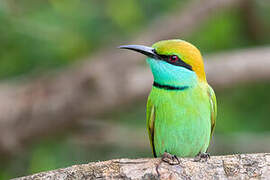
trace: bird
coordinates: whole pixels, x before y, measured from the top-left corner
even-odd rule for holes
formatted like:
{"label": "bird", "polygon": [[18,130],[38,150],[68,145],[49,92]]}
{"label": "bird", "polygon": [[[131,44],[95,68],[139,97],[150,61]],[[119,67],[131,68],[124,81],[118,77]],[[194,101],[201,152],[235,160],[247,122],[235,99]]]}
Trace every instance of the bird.
{"label": "bird", "polygon": [[207,152],[213,133],[215,127],[217,114],[217,106],[216,97],[214,91],[208,83],[206,77],[202,55],[198,49],[193,45],[186,41],[178,39],[171,40],[164,40],[157,42],[150,47],[142,45],[123,45],[118,48],[132,50],[138,52],[147,56],[146,60],[150,67],[153,77],[153,82],[151,91],[148,97],[146,111],[147,127],[150,143],[154,157],[161,157],[162,160],[170,164],[180,164],[178,157],[193,157],[197,161],[211,157]]}

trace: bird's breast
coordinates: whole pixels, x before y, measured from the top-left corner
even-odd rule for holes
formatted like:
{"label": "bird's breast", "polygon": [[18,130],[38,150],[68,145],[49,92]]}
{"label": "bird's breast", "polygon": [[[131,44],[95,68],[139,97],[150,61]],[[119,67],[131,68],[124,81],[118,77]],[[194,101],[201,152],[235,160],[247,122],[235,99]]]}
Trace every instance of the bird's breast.
{"label": "bird's breast", "polygon": [[170,151],[170,153],[175,154],[181,156],[194,156],[201,150],[205,151],[209,143],[210,137],[210,106],[209,101],[204,94],[203,89],[197,88],[192,88],[186,89],[182,91],[168,91],[160,89],[153,87],[149,97],[155,108],[155,142],[154,142],[157,154],[161,154],[165,151]]}

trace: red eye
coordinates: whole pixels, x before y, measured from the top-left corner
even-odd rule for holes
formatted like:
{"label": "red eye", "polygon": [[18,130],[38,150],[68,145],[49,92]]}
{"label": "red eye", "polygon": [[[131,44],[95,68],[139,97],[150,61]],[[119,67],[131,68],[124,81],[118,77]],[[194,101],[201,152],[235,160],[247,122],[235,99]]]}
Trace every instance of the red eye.
{"label": "red eye", "polygon": [[173,55],[169,57],[169,60],[174,63],[175,62],[179,60],[178,56],[174,55]]}

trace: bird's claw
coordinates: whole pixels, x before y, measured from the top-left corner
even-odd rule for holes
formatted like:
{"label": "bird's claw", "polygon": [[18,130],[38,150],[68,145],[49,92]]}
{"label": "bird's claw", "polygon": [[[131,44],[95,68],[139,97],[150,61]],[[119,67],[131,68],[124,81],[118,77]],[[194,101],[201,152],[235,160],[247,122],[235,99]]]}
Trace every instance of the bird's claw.
{"label": "bird's claw", "polygon": [[206,162],[209,158],[210,160],[210,154],[208,153],[202,153],[200,152],[194,159],[195,162]]}
{"label": "bird's claw", "polygon": [[160,176],[159,167],[163,161],[164,162],[165,162],[169,164],[170,165],[176,165],[180,164],[181,161],[180,161],[176,155],[172,155],[169,153],[166,152],[162,155],[161,160],[156,167],[156,171],[158,175],[159,178]]}
{"label": "bird's claw", "polygon": [[171,165],[176,165],[180,164],[180,161],[176,155],[172,155],[166,152],[165,152],[162,157],[161,160]]}

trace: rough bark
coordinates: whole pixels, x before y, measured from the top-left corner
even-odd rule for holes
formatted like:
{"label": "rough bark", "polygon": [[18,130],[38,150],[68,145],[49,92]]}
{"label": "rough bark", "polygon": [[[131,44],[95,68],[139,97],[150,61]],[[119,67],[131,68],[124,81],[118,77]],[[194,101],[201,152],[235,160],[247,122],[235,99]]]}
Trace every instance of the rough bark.
{"label": "rough bark", "polygon": [[[9,153],[16,152],[22,145],[36,137],[63,129],[74,121],[85,116],[93,116],[110,110],[116,106],[125,104],[138,98],[145,97],[148,89],[150,89],[152,80],[150,72],[138,62],[144,57],[134,53],[121,51],[116,49],[109,49],[88,58],[92,60],[81,63],[57,73],[53,73],[39,77],[18,81],[11,83],[1,83],[0,88],[0,152]],[[162,18],[159,23],[155,23],[146,29],[143,34],[134,40],[133,43],[141,43],[145,42],[149,45],[153,42],[162,39],[170,38],[180,34],[186,35],[196,28],[203,20],[225,8],[238,5],[243,0],[209,0],[202,3],[201,1],[193,1],[184,9],[170,16]],[[253,62],[249,59],[252,64],[246,65],[245,63],[249,56],[245,59],[238,57],[239,61],[233,62],[230,56],[226,57],[231,61],[224,61],[225,65],[215,62],[207,64],[210,81],[214,84],[222,85],[221,82],[225,82],[230,85],[229,81],[234,80],[238,70],[242,73],[238,81],[255,78],[269,78],[269,60],[264,58],[270,57],[265,48],[264,56],[260,55],[261,50],[254,51],[257,61]],[[252,71],[245,74],[243,71],[255,69],[257,65],[262,71]],[[248,52],[243,52],[238,56],[247,56]],[[218,59],[224,59],[222,56]]]}
{"label": "rough bark", "polygon": [[173,166],[163,162],[158,166],[159,175],[157,172],[157,166],[160,162],[160,159],[119,159],[80,165],[76,165],[66,168],[45,172],[40,173],[25,177],[17,178],[17,180],[47,179],[88,179],[269,179],[270,175],[270,153],[260,154],[242,154],[222,156],[213,156],[206,162],[195,162],[190,158],[181,158],[181,164]]}

